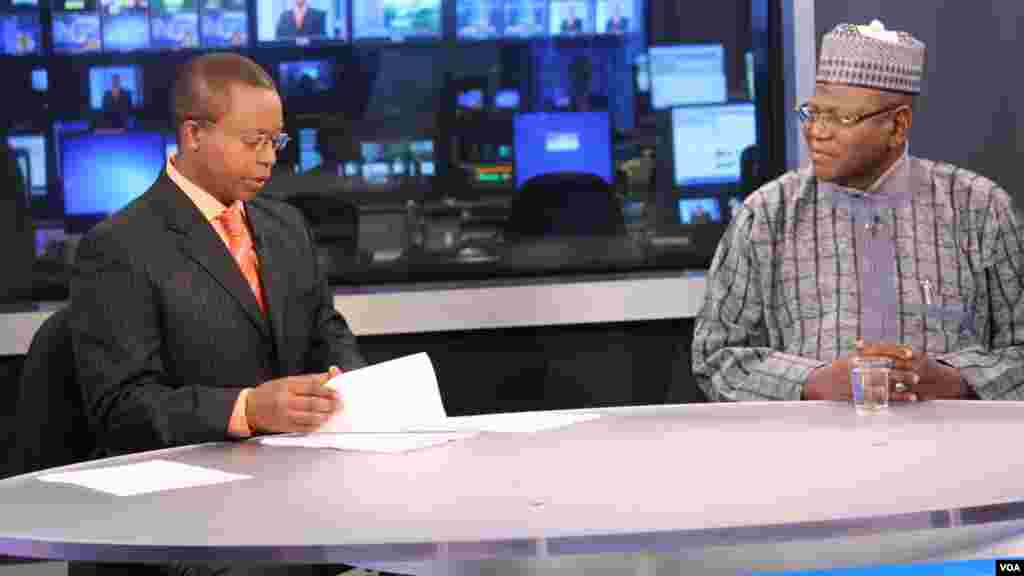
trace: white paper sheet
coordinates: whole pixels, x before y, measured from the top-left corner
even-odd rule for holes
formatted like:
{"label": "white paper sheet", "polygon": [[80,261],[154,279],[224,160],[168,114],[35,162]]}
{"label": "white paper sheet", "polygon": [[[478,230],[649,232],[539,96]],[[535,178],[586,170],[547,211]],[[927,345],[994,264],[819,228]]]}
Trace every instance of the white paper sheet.
{"label": "white paper sheet", "polygon": [[444,421],[443,428],[447,430],[507,433],[533,433],[552,430],[599,418],[601,414],[591,413],[527,412],[519,413],[504,413],[481,415],[450,417]]}
{"label": "white paper sheet", "polygon": [[145,462],[85,470],[54,473],[38,476],[39,481],[72,484],[119,496],[129,496],[178,489],[211,485],[252,478],[250,476],[223,472],[218,470],[158,459]]}
{"label": "white paper sheet", "polygon": [[419,353],[344,373],[328,381],[328,386],[339,390],[343,406],[342,411],[325,423],[317,432],[389,432],[400,431],[411,426],[427,427],[436,430],[445,430],[437,425],[445,420],[446,416],[433,366],[427,354]]}
{"label": "white paper sheet", "polygon": [[398,433],[316,433],[305,435],[274,436],[260,439],[261,444],[276,446],[326,448],[341,450],[389,453],[400,453],[438,445],[467,438],[473,436],[475,432]]}

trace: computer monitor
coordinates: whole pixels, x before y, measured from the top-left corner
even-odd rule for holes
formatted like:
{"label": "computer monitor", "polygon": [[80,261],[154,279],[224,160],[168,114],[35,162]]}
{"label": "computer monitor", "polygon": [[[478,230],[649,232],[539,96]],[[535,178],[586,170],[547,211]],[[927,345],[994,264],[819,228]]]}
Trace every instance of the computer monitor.
{"label": "computer monitor", "polygon": [[520,113],[514,120],[513,150],[515,161],[515,179],[517,188],[533,176],[559,171],[583,172],[597,175],[609,183],[613,181],[610,120],[607,112]]}
{"label": "computer monitor", "polygon": [[279,88],[284,98],[297,97],[306,97],[326,93],[334,88],[334,68],[333,63],[327,60],[303,60],[283,62],[279,63]]}
{"label": "computer monitor", "polygon": [[457,95],[457,108],[465,110],[482,110],[484,105],[483,98],[483,93],[482,89],[467,89],[469,90],[460,91]]}
{"label": "computer monitor", "polygon": [[47,195],[47,177],[46,144],[45,137],[41,134],[16,134],[8,137],[8,145],[19,156],[19,169],[22,173],[22,177],[29,187],[32,196],[43,197]]}
{"label": "computer monitor", "polygon": [[90,105],[91,109],[101,111],[118,105],[113,94],[115,83],[119,88],[120,98],[125,98],[125,108],[139,108],[143,104],[142,97],[142,72],[140,67],[136,65],[128,65],[126,66],[113,66],[93,67],[89,69],[89,83]]}
{"label": "computer monitor", "polygon": [[499,16],[501,12],[502,0],[458,0],[456,7],[456,28],[457,38],[461,40],[488,39],[498,37],[501,33]]}
{"label": "computer monitor", "polygon": [[674,184],[678,187],[738,183],[741,179],[741,154],[745,148],[755,145],[757,140],[756,108],[753,103],[745,102],[732,104],[680,107],[672,110],[671,115]]}
{"label": "computer monitor", "polygon": [[619,35],[631,33],[638,30],[637,18],[634,12],[634,0],[598,0],[596,7],[596,31],[600,34]]}
{"label": "computer monitor", "polygon": [[360,143],[361,159],[360,163],[347,163],[344,168],[345,175],[361,178],[363,184],[371,188],[398,188],[405,182],[422,177],[430,177],[435,175],[434,140],[417,138],[399,138],[376,141],[365,140]]}
{"label": "computer monitor", "polygon": [[173,50],[198,48],[200,41],[198,0],[150,0],[151,45],[154,50]]}
{"label": "computer monitor", "polygon": [[105,52],[121,52],[148,49],[150,45],[149,7],[145,2],[139,3],[128,0],[101,0],[101,12],[102,48]]}
{"label": "computer monitor", "polygon": [[79,133],[63,138],[61,148],[65,212],[67,217],[88,217],[101,218],[120,209],[147,190],[157,179],[165,163],[166,146],[165,135],[159,132],[99,132]]}
{"label": "computer monitor", "polygon": [[648,53],[650,73],[652,108],[659,109],[695,104],[718,103],[727,101],[727,83],[724,65],[724,48],[719,44],[697,45],[652,46]]}
{"label": "computer monitor", "polygon": [[40,14],[40,7],[35,3],[24,5],[16,2],[12,5],[7,6],[0,1],[0,55],[22,56],[27,55],[37,55],[42,53]]}
{"label": "computer monitor", "polygon": [[516,89],[501,89],[496,92],[494,102],[494,106],[496,109],[507,110],[519,110],[520,106],[520,92]]}
{"label": "computer monitor", "polygon": [[216,48],[236,48],[248,46],[248,14],[246,0],[201,0],[201,43],[203,47]]}
{"label": "computer monitor", "polygon": [[322,164],[322,159],[317,146],[318,128],[302,128],[298,130],[297,140],[299,169],[300,173],[308,171]]}
{"label": "computer monitor", "polygon": [[677,203],[678,211],[679,223],[684,225],[720,224],[722,221],[722,215],[718,199],[713,197],[680,198]]}
{"label": "computer monitor", "polygon": [[349,36],[347,26],[347,0],[262,0],[257,3],[257,40],[261,43],[272,43],[304,46],[313,43],[318,44],[347,41]]}
{"label": "computer monitor", "polygon": [[438,38],[441,34],[442,0],[360,0],[353,3],[353,38],[357,40],[386,40],[397,42],[415,38]]}
{"label": "computer monitor", "polygon": [[505,0],[503,4],[502,34],[507,38],[526,38],[547,35],[548,10],[546,0]]}
{"label": "computer monitor", "polygon": [[581,0],[551,0],[550,5],[550,10],[548,18],[548,28],[550,36],[574,36],[594,33],[594,20],[589,8],[590,4]]}
{"label": "computer monitor", "polygon": [[37,68],[32,70],[31,75],[31,84],[33,92],[44,93],[48,92],[48,71],[44,68]]}
{"label": "computer monitor", "polygon": [[52,37],[53,49],[55,53],[75,54],[98,52],[101,48],[101,32],[100,15],[97,9],[96,0],[53,0],[52,11]]}

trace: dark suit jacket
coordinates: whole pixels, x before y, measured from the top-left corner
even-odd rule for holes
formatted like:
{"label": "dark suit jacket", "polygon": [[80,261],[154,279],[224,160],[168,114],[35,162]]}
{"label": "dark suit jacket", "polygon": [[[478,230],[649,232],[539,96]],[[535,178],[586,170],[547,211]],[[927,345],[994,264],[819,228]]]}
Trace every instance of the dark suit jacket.
{"label": "dark suit jacket", "polygon": [[146,193],[91,231],[80,243],[71,288],[71,332],[77,373],[89,422],[104,455],[226,439],[228,422],[240,389],[283,376],[325,371],[332,363],[349,370],[364,365],[348,326],[333,306],[333,299],[315,257],[310,233],[298,210],[274,200],[258,198],[245,204],[259,258],[267,316],[262,315],[252,292],[220,237],[187,196],[163,173]]}
{"label": "dark suit jacket", "polygon": [[313,8],[307,6],[305,16],[300,29],[296,26],[292,10],[287,10],[281,13],[277,26],[276,33],[277,40],[300,37],[321,36],[326,36],[326,15],[325,11]]}
{"label": "dark suit jacket", "polygon": [[629,18],[625,17],[621,17],[617,22],[611,18],[608,19],[606,25],[606,33],[624,33],[628,31],[629,25]]}
{"label": "dark suit jacket", "polygon": [[582,27],[583,23],[581,18],[576,18],[571,21],[563,18],[561,25],[561,33],[575,33],[582,32]]}
{"label": "dark suit jacket", "polygon": [[130,114],[133,106],[132,95],[130,90],[121,89],[119,98],[114,100],[112,91],[108,90],[104,92],[102,104],[102,111],[109,113],[118,113],[126,115]]}

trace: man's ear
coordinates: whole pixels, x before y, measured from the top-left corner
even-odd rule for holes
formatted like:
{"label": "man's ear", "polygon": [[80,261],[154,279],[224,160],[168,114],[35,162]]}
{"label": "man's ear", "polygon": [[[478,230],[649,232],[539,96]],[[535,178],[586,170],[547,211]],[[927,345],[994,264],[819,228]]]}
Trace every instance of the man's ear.
{"label": "man's ear", "polygon": [[903,147],[908,140],[913,121],[913,109],[909,107],[898,110],[894,115],[893,122],[893,132],[892,145],[895,147]]}

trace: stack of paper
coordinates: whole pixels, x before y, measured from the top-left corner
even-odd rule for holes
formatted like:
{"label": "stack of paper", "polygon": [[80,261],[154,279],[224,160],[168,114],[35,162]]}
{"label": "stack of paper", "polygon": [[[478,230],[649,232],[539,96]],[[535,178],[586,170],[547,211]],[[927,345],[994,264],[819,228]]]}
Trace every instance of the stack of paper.
{"label": "stack of paper", "polygon": [[479,432],[520,433],[545,431],[597,418],[599,414],[544,412],[512,413],[449,418],[445,413],[435,372],[429,357],[423,352],[345,373],[330,380],[327,385],[340,391],[344,409],[312,434],[275,436],[258,439],[265,444],[279,446],[300,446],[383,452],[401,452],[467,438]]}

